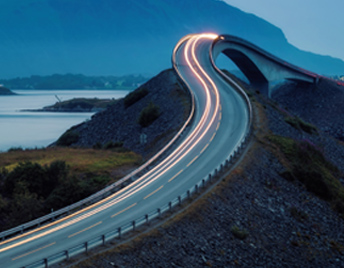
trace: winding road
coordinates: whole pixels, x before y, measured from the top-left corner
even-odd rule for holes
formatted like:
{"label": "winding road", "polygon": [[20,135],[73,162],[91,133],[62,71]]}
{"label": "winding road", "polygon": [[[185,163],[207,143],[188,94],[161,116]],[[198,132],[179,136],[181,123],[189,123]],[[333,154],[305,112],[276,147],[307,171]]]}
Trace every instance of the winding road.
{"label": "winding road", "polygon": [[[178,144],[172,153],[144,175],[123,189],[97,203],[83,209],[69,216],[7,240],[0,242],[0,267],[24,267],[63,251],[114,230],[167,204],[176,197],[183,194],[215,169],[218,165],[226,160],[230,154],[242,141],[249,129],[250,114],[247,104],[241,94],[225,81],[213,65],[211,47],[217,36],[213,34],[188,35],[178,43],[173,53],[173,61],[174,67],[180,76],[190,89],[194,98],[195,108],[192,122],[187,134]],[[43,266],[49,264],[43,262]]]}

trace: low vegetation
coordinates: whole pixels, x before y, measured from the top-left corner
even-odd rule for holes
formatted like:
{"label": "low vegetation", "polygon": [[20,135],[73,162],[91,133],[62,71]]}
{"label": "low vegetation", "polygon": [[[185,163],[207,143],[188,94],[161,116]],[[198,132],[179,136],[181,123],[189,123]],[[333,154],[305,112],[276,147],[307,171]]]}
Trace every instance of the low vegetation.
{"label": "low vegetation", "polygon": [[150,102],[141,112],[139,117],[138,122],[142,127],[146,127],[153,123],[159,116],[160,114],[159,110],[159,106],[156,105],[152,102]]}
{"label": "low vegetation", "polygon": [[124,104],[125,108],[127,108],[135,103],[147,95],[150,92],[145,88],[141,88],[134,91],[133,91],[127,95],[126,96],[124,99]]}
{"label": "low vegetation", "polygon": [[233,227],[232,225],[231,231],[234,236],[235,237],[242,240],[246,239],[249,233],[248,232],[246,229],[242,229],[240,228],[236,225],[234,225]]}
{"label": "low vegetation", "polygon": [[305,132],[310,134],[314,134],[318,133],[316,127],[313,125],[309,123],[305,122],[301,119],[298,117],[297,117],[288,116],[284,118],[285,122],[289,124],[293,127],[299,130],[301,130]]}
{"label": "low vegetation", "polygon": [[69,146],[75,143],[79,140],[79,134],[75,129],[73,126],[72,128],[68,130],[63,134],[62,134],[56,142],[56,145],[59,146]]}
{"label": "low vegetation", "polygon": [[0,230],[4,230],[28,221],[65,206],[86,197],[118,179],[140,164],[141,157],[131,152],[118,152],[111,150],[105,150],[62,148],[47,148],[49,149],[29,150],[16,150],[0,154]]}
{"label": "low vegetation", "polygon": [[321,149],[308,140],[296,141],[290,138],[275,135],[267,136],[269,141],[276,146],[281,155],[284,164],[286,169],[282,175],[287,179],[292,181],[297,180],[304,184],[307,190],[315,194],[321,198],[328,201],[336,211],[344,215],[344,188],[338,179],[341,175],[337,167],[335,166],[326,159]]}

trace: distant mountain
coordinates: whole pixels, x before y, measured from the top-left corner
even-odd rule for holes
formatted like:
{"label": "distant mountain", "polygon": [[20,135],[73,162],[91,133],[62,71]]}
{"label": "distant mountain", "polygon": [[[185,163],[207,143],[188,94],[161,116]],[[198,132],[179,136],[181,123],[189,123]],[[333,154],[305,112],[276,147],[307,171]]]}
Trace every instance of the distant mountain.
{"label": "distant mountain", "polygon": [[344,61],[326,56],[321,56],[299,50],[288,43],[284,35],[280,29],[253,15],[245,13],[221,1],[215,0],[87,0],[80,1],[76,0],[0,0],[0,51],[2,66],[0,73],[0,78],[10,78],[19,76],[42,75],[47,75],[55,73],[82,73],[86,75],[121,75],[131,73],[154,74],[163,69],[170,67],[170,59],[173,48],[180,38],[189,33],[207,31],[236,35],[252,42],[270,52],[306,69],[323,74],[344,74]]}

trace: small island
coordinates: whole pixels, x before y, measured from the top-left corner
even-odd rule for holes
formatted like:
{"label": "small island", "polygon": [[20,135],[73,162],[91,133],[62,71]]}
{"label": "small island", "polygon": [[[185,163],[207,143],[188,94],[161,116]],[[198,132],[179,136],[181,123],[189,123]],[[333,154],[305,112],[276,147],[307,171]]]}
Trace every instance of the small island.
{"label": "small island", "polygon": [[109,106],[115,103],[118,100],[112,99],[101,99],[95,98],[91,99],[85,98],[74,98],[74,99],[63,101],[56,102],[54,105],[44,107],[41,109],[36,109],[34,110],[30,109],[22,110],[20,111],[41,112],[97,112],[101,111],[105,109]]}
{"label": "small island", "polygon": [[9,89],[1,85],[0,86],[0,96],[15,95],[17,94],[13,92]]}

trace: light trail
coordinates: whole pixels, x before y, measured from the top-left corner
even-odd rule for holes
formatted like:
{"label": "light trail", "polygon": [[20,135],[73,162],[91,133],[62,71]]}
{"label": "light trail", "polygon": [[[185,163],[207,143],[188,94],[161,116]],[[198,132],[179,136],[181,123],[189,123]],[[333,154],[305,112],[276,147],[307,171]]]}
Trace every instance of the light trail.
{"label": "light trail", "polygon": [[[29,242],[67,227],[107,209],[142,190],[150,184],[159,179],[159,177],[168,171],[196,147],[198,143],[202,140],[212,126],[218,114],[220,103],[218,90],[215,84],[201,66],[196,56],[196,49],[198,42],[202,39],[207,39],[212,40],[218,37],[214,34],[202,34],[200,35],[188,36],[184,38],[179,42],[174,51],[174,58],[180,46],[186,42],[184,46],[184,56],[189,68],[202,85],[206,95],[206,103],[204,112],[198,124],[193,131],[182,144],[175,149],[172,154],[155,167],[133,183],[107,198],[71,215],[53,223],[22,235],[5,241],[0,243],[1,246],[34,233],[48,228],[61,223],[62,224],[23,240],[12,244],[0,249],[0,252],[2,252]],[[210,90],[206,82],[210,83],[215,93],[215,109],[210,118],[211,103]],[[115,216],[129,209],[134,205],[114,215]],[[173,178],[177,177],[183,170],[180,170]],[[188,166],[196,160],[198,156],[190,162]],[[152,193],[153,194],[164,186],[162,186]],[[209,144],[201,151],[202,154]],[[205,78],[205,79],[198,73],[200,72]],[[87,214],[79,215],[87,211]],[[194,64],[198,68],[195,70]],[[215,136],[215,132],[211,139]],[[151,194],[145,197],[148,198]],[[173,180],[171,178],[169,182]]]}

